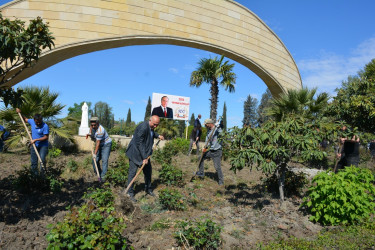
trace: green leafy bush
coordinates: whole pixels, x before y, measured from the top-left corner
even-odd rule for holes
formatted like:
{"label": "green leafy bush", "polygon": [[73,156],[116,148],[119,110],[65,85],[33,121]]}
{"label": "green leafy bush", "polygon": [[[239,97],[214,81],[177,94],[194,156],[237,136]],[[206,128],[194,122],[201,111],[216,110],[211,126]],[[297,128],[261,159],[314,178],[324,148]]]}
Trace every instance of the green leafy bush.
{"label": "green leafy bush", "polygon": [[200,218],[202,219],[195,221],[178,221],[176,227],[180,229],[173,234],[176,239],[178,244],[182,246],[192,247],[196,249],[217,249],[221,244],[221,238],[220,234],[221,234],[222,227],[218,225],[214,222],[209,219]]}
{"label": "green leafy bush", "polygon": [[59,172],[51,168],[48,169],[46,173],[40,173],[36,174],[28,167],[24,167],[22,170],[16,171],[16,175],[11,175],[10,178],[13,187],[14,187],[20,191],[27,193],[32,191],[37,190],[44,192],[50,192],[48,191],[57,192],[61,191],[63,182],[59,176]]}
{"label": "green leafy bush", "polygon": [[99,188],[93,189],[95,188],[89,188],[88,191],[90,192],[86,192],[84,196],[85,199],[88,199],[93,201],[93,203],[99,207],[110,207],[114,205],[114,197],[111,190],[106,184],[104,188]]}
{"label": "green leafy bush", "polygon": [[62,151],[60,149],[56,148],[52,148],[48,150],[48,157],[53,158],[55,158],[61,155]]}
{"label": "green leafy bush", "polygon": [[160,164],[166,163],[170,165],[172,161],[172,157],[178,154],[178,153],[182,153],[186,154],[188,152],[189,146],[189,141],[185,139],[181,138],[176,138],[166,143],[162,149],[155,150],[153,154],[153,159]]}
{"label": "green leafy bush", "polygon": [[85,194],[84,197],[89,200],[81,207],[73,207],[69,213],[65,217],[63,222],[60,222],[55,225],[49,225],[50,231],[47,235],[47,239],[49,243],[47,249],[127,249],[131,248],[127,243],[126,239],[122,234],[122,233],[126,227],[122,218],[115,211],[113,205],[114,201],[114,197],[111,191],[108,187],[103,188],[90,189],[91,192]]}
{"label": "green leafy bush", "polygon": [[369,217],[374,211],[375,207],[375,188],[373,183],[375,179],[373,174],[367,169],[362,169],[351,166],[344,169],[337,174],[330,172],[323,172],[314,177],[313,182],[313,186],[309,188],[307,195],[304,199],[302,206],[309,208],[311,213],[310,220],[321,223],[325,225],[350,224],[361,221],[365,218]]}
{"label": "green leafy bush", "polygon": [[[295,173],[287,169],[285,175],[285,182],[284,186],[285,196],[293,196],[291,195],[301,196],[303,189],[308,182],[307,177],[306,179],[306,174],[302,173],[303,172]],[[268,192],[277,193],[279,192],[279,188],[278,179],[275,173],[265,179],[263,182]]]}
{"label": "green leafy bush", "polygon": [[159,176],[161,183],[165,184],[169,186],[172,185],[177,186],[181,186],[183,183],[183,175],[182,170],[181,170],[174,166],[167,164],[164,163],[160,172],[159,171]]}
{"label": "green leafy bush", "polygon": [[126,157],[124,154],[120,154],[116,162],[113,166],[114,167],[109,168],[106,174],[106,181],[115,186],[124,186],[127,182],[128,176],[129,164],[126,159]]}
{"label": "green leafy bush", "polygon": [[112,140],[111,149],[111,151],[114,151],[118,149],[120,145],[119,144],[116,140]]}
{"label": "green leafy bush", "polygon": [[165,208],[169,210],[185,210],[186,208],[184,200],[184,198],[181,193],[178,190],[166,188],[159,192],[159,201],[161,205]]}
{"label": "green leafy bush", "polygon": [[77,162],[72,159],[69,159],[68,163],[67,164],[67,168],[72,172],[76,172],[79,166]]}

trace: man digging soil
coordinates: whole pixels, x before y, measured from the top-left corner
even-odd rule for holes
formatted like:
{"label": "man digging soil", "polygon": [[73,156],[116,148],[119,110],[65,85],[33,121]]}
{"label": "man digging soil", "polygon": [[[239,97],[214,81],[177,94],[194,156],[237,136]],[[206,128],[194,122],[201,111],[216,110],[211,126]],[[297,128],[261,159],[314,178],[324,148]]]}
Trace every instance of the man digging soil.
{"label": "man digging soil", "polygon": [[128,188],[127,188],[130,199],[134,202],[136,202],[132,181],[136,175],[137,169],[142,166],[144,175],[145,187],[145,193],[151,196],[155,196],[152,190],[151,185],[152,168],[151,166],[150,157],[152,154],[152,149],[154,142],[154,138],[159,138],[160,140],[164,140],[163,136],[153,130],[159,125],[160,119],[158,116],[154,115],[150,117],[149,121],[145,121],[139,125],[136,128],[132,139],[127,149],[126,154],[129,159]]}

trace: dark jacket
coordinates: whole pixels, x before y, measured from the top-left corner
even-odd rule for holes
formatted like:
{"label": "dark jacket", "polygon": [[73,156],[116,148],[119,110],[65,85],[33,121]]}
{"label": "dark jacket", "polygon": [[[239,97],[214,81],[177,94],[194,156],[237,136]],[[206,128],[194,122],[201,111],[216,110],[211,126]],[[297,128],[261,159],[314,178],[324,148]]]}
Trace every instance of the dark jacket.
{"label": "dark jacket", "polygon": [[151,138],[151,130],[149,125],[149,121],[145,121],[136,127],[133,137],[127,148],[126,153],[127,157],[136,164],[138,165],[142,165],[143,160],[145,159],[152,154],[152,149],[154,141],[154,138],[158,138],[159,134],[155,132],[153,138]]}
{"label": "dark jacket", "polygon": [[163,110],[160,106],[154,108],[151,115],[156,115],[163,118],[168,118],[173,119],[173,112],[172,108],[167,107],[167,117],[165,117]]}
{"label": "dark jacket", "polygon": [[198,124],[201,128],[201,123],[199,119],[200,118],[196,118],[194,122],[194,127],[198,127]]}

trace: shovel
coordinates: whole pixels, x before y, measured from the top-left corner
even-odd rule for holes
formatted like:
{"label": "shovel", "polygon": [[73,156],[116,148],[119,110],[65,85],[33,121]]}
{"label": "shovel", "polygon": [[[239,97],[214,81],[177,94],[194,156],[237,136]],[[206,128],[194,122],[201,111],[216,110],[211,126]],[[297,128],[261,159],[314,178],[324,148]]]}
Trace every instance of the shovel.
{"label": "shovel", "polygon": [[97,166],[96,157],[94,157],[94,152],[92,147],[91,150],[92,156],[94,163],[94,164],[98,178],[99,183],[100,182],[102,181],[100,176],[99,171]]}
{"label": "shovel", "polygon": [[[46,170],[39,154],[35,145],[35,143],[32,143],[34,150],[38,158],[38,160],[39,160],[43,170],[46,171]],[[32,138],[30,133],[21,114],[19,113],[18,113],[22,122],[29,137],[30,141],[32,141]]]}

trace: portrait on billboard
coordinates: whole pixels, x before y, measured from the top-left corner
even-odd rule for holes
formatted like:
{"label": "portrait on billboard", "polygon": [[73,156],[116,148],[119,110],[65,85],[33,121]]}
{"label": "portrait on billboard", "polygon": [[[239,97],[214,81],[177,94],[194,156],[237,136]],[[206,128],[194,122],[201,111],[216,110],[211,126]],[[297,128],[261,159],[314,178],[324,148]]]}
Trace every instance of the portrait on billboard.
{"label": "portrait on billboard", "polygon": [[190,97],[177,96],[166,94],[156,93],[152,93],[152,111],[151,115],[156,115],[162,118],[181,120],[188,120],[189,113]]}

